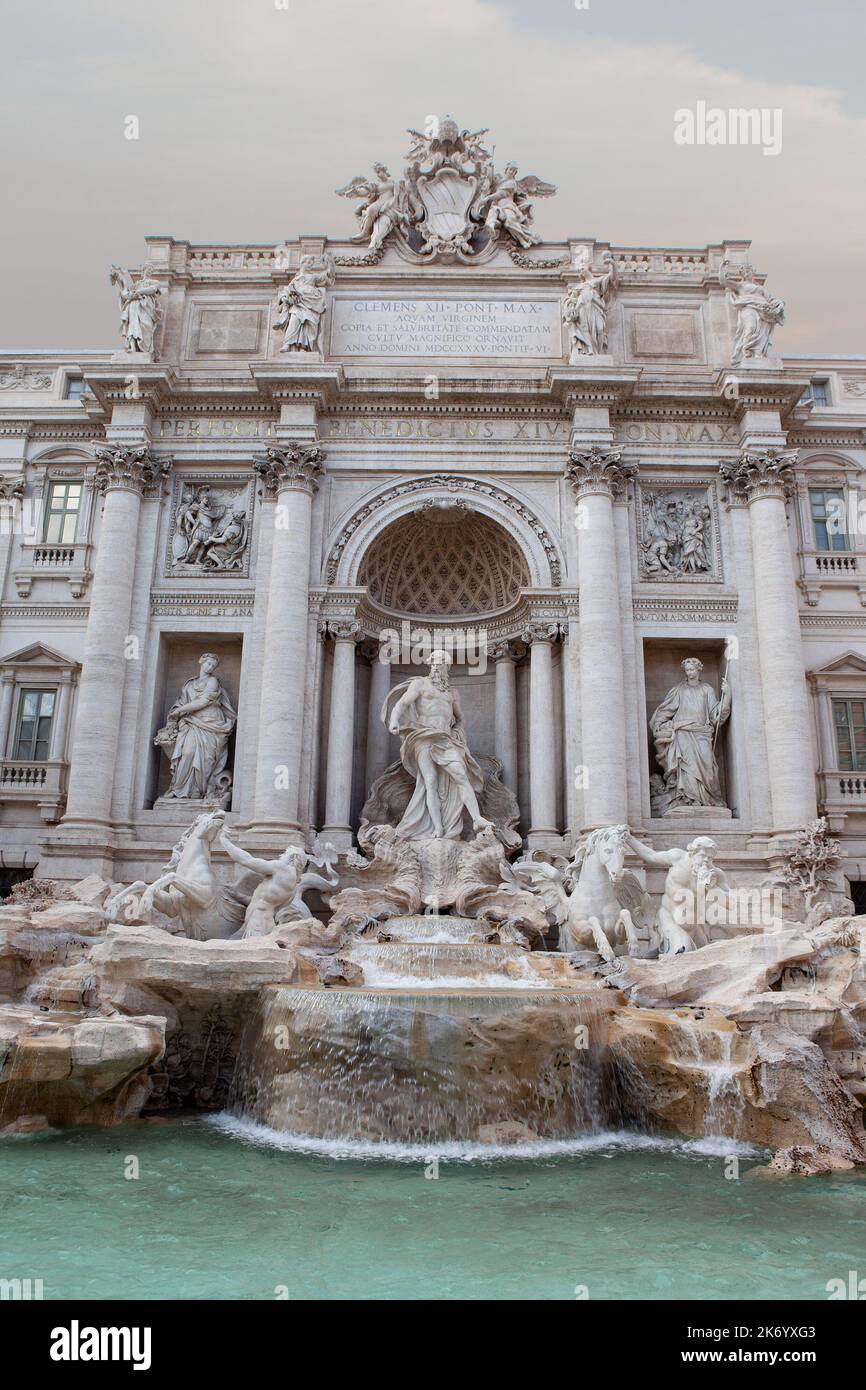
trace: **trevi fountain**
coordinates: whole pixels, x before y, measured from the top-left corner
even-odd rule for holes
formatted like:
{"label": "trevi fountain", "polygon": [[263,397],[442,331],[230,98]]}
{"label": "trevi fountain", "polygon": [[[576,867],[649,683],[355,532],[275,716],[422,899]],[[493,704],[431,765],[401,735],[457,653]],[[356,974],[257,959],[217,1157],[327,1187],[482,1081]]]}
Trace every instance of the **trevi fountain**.
{"label": "trevi fountain", "polygon": [[[52,1187],[63,1164],[100,1218],[106,1254],[88,1287],[109,1291],[144,1183],[122,1198],[104,1175],[112,1155],[139,1155],[185,1233],[193,1211],[245,1210],[256,1248],[278,1260],[282,1173],[312,1243],[321,1211],[340,1210],[346,1239],[303,1272],[306,1293],[393,1296],[398,1266],[410,1297],[460,1297],[472,1283],[379,1249],[377,1226],[447,1190],[451,1201],[420,1218],[427,1241],[472,1239],[493,1192],[532,1190],[550,1211],[600,1213],[592,1245],[548,1255],[559,1292],[530,1260],[528,1296],[567,1296],[589,1262],[592,1296],[641,1296],[610,1202],[626,1192],[648,1245],[675,1251],[646,1265],[644,1297],[749,1295],[816,1296],[830,1235],[805,1274],[790,1242],[761,1282],[768,1230],[793,1243],[800,1213],[827,1191],[850,1214],[866,1152],[863,781],[856,773],[866,661],[855,611],[865,601],[856,565],[823,555],[829,505],[861,464],[866,382],[860,359],[843,368],[848,414],[837,424],[803,405],[803,365],[770,353],[785,310],[737,241],[688,251],[540,242],[531,206],[554,186],[495,163],[484,139],[450,121],[414,140],[401,178],[379,164],[338,191],[359,204],[355,236],[225,250],[153,237],[141,272],[112,267],[123,348],[76,359],[83,388],[70,405],[65,358],[9,366],[3,409],[34,420],[2,462],[2,506],[45,497],[52,532],[33,541],[3,534],[0,812],[11,891],[0,911],[0,1165],[26,1152],[34,1187]],[[264,1296],[241,1238],[238,1269],[186,1277],[143,1238],[134,1260],[144,1296]],[[520,1253],[501,1277],[478,1256],[479,1289],[519,1297]],[[720,1226],[763,1231],[753,1269]],[[543,1238],[519,1200],[501,1240]],[[693,1244],[707,1223],[717,1258],[702,1265]],[[230,1178],[219,1164],[227,1144],[246,1155]]]}

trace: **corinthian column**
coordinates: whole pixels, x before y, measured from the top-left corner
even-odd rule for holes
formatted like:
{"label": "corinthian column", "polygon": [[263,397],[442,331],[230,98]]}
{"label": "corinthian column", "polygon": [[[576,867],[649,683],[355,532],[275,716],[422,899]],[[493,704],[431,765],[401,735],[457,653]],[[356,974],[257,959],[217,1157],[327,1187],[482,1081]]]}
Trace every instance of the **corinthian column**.
{"label": "corinthian column", "polygon": [[499,642],[492,646],[489,654],[495,663],[495,711],[494,740],[495,754],[502,767],[502,782],[517,795],[517,722],[515,653],[512,644],[508,642]]}
{"label": "corinthian column", "polygon": [[530,826],[528,841],[530,847],[546,848],[559,843],[559,831],[557,825],[557,780],[552,647],[559,633],[558,623],[531,623],[521,635],[530,646],[529,756],[530,778]]}
{"label": "corinthian column", "polygon": [[368,795],[373,783],[385,770],[389,763],[390,733],[381,718],[382,707],[391,687],[391,668],[390,661],[382,659],[382,648],[378,641],[372,644],[366,747],[365,791]]}
{"label": "corinthian column", "polygon": [[317,446],[269,447],[264,458],[255,460],[255,467],[276,499],[263,656],[255,801],[255,829],[300,838],[299,797],[300,768],[304,723],[312,500],[322,468],[322,452]]}
{"label": "corinthian column", "polygon": [[622,641],[613,504],[624,495],[628,479],[636,473],[635,465],[623,462],[620,452],[593,447],[572,452],[565,471],[576,497],[575,522],[577,528],[579,604],[581,740],[582,783],[584,788],[584,829],[627,822],[626,731]]}
{"label": "corinthian column", "polygon": [[143,488],[168,475],[170,461],[153,459],[147,446],[110,445],[94,447],[97,458],[96,486],[105,496],[90,602],[70,760],[69,786],[64,826],[109,825],[115,766],[119,744],[122,701],[128,654],[124,645],[129,634],[140,510]]}
{"label": "corinthian column", "polygon": [[351,825],[350,818],[355,729],[356,644],[361,634],[360,624],[353,621],[329,621],[327,625],[328,634],[334,639],[327,752],[325,824],[322,829],[322,838],[331,842],[340,850],[351,848]]}
{"label": "corinthian column", "polygon": [[738,460],[722,463],[721,473],[736,496],[745,497],[749,507],[755,594],[755,611],[774,832],[789,832],[816,817],[816,794],[811,732],[798,609],[785,504],[794,489],[794,466],[798,452],[759,448],[745,451]]}

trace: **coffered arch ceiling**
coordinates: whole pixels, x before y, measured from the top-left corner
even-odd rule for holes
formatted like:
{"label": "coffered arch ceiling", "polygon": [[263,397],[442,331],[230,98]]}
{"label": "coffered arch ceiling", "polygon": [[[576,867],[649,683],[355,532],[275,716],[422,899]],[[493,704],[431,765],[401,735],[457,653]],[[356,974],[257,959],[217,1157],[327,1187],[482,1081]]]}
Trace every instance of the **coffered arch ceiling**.
{"label": "coffered arch ceiling", "polygon": [[491,518],[470,509],[465,503],[456,501],[450,504],[427,503],[416,511],[391,523],[373,540],[362,561],[357,582],[367,587],[372,601],[391,612],[428,616],[476,615],[499,612],[513,605],[531,581],[527,561],[513,536]]}

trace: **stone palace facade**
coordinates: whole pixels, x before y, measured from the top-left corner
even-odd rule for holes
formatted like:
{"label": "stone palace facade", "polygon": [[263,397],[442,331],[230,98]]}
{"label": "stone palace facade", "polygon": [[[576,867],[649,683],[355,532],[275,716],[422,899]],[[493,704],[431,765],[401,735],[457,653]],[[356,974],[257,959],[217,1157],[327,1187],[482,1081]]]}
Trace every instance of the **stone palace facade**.
{"label": "stone palace facade", "polygon": [[[432,647],[449,650],[471,750],[497,762],[520,807],[519,832],[530,849],[569,849],[584,829],[621,822],[660,848],[710,833],[729,876],[758,884],[790,833],[824,813],[847,853],[839,888],[866,880],[866,549],[860,478],[866,463],[866,358],[784,355],[784,307],[749,264],[746,241],[683,249],[614,246],[585,238],[541,244],[532,226],[531,200],[556,191],[541,180],[495,169],[482,139],[449,123],[415,140],[399,179],[380,166],[339,191],[360,203],[355,237],[303,237],[280,246],[202,246],[151,236],[142,273],[111,269],[121,308],[122,350],[17,351],[0,355],[0,841],[4,884],[24,876],[152,878],[203,805],[224,805],[243,845],[260,853],[324,840],[351,852],[371,785],[399,753],[379,714],[390,688],[424,669]],[[690,756],[671,758],[670,698],[693,657],[712,706]],[[345,228],[352,210],[334,205]]]}

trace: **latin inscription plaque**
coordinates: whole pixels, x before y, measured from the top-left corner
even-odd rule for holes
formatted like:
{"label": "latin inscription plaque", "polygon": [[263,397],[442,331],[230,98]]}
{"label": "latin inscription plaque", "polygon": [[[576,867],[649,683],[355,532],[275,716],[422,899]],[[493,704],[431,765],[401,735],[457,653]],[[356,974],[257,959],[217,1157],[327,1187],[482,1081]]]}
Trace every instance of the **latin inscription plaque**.
{"label": "latin inscription plaque", "polygon": [[369,297],[335,296],[331,304],[329,349],[332,356],[399,357],[467,357],[562,358],[562,344],[559,300],[553,299],[536,300]]}

